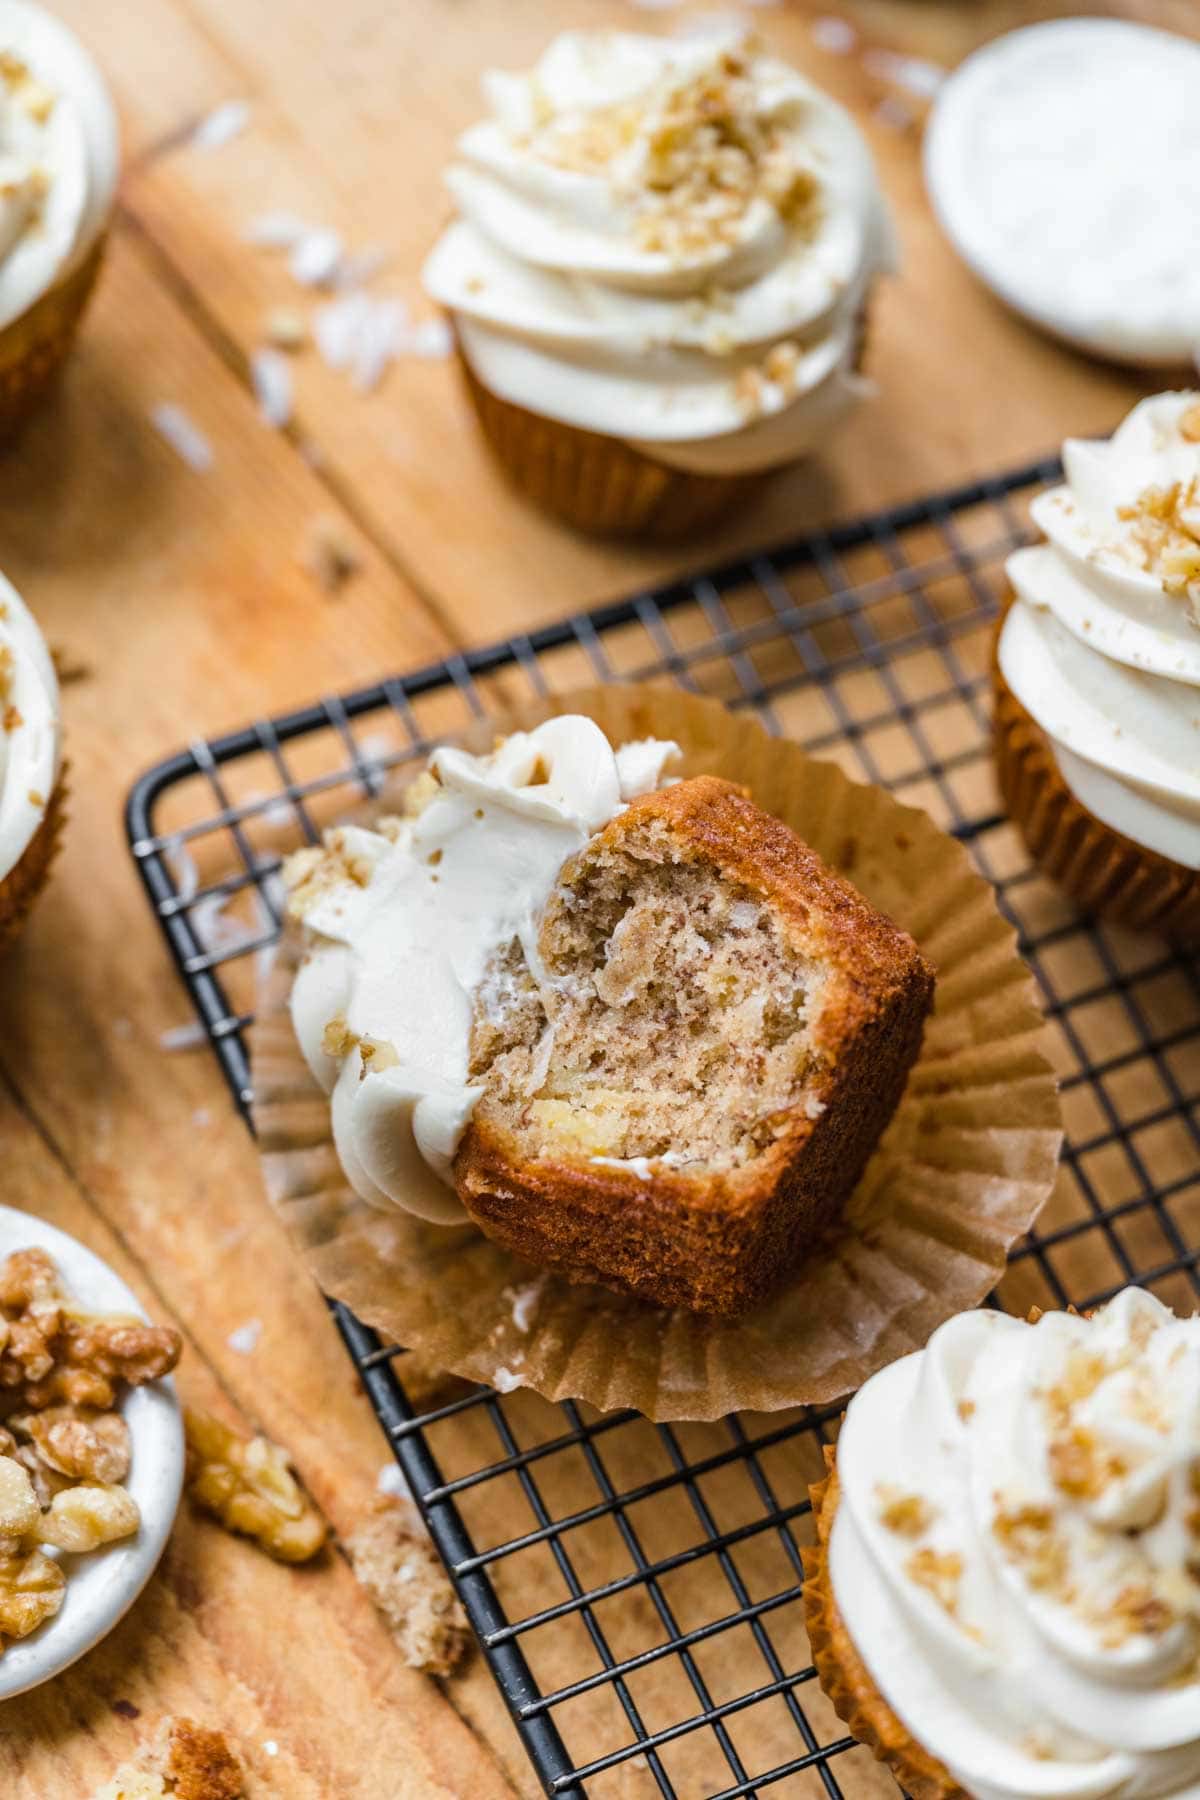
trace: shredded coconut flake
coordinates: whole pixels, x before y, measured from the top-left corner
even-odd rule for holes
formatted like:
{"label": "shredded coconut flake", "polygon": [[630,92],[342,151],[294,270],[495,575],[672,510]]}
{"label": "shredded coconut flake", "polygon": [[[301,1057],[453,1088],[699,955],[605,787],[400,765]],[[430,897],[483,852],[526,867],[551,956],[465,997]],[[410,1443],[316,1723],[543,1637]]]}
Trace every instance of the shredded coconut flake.
{"label": "shredded coconut flake", "polygon": [[404,353],[420,358],[437,359],[449,356],[453,349],[453,335],[447,322],[441,319],[430,319],[417,323],[399,346]]}
{"label": "shredded coconut flake", "polygon": [[947,78],[947,69],[926,59],[882,49],[872,49],[865,52],[862,59],[864,69],[870,74],[887,81],[916,97],[928,99],[934,96]]}
{"label": "shredded coconut flake", "polygon": [[306,231],[291,247],[288,264],[289,272],[296,281],[306,286],[322,287],[331,285],[337,276],[343,258],[343,244],[340,235],[330,228],[318,227]]}
{"label": "shredded coconut flake", "polygon": [[543,1279],[539,1278],[534,1281],[512,1292],[512,1318],[516,1329],[523,1334],[529,1332],[533,1313],[540,1298],[543,1286]]}
{"label": "shredded coconut flake", "polygon": [[337,273],[337,286],[341,289],[348,290],[367,284],[385,267],[390,259],[389,253],[383,246],[371,245],[344,257]]}
{"label": "shredded coconut flake", "polygon": [[164,439],[187,465],[197,472],[207,472],[214,466],[215,456],[210,441],[181,406],[170,402],[163,402],[153,408],[150,416],[155,427]]}
{"label": "shredded coconut flake", "polygon": [[170,1028],[159,1035],[159,1045],[165,1052],[174,1053],[187,1051],[201,1046],[206,1042],[207,1034],[201,1021],[195,1020]]}
{"label": "shredded coconut flake", "polygon": [[191,135],[190,141],[193,147],[204,149],[220,148],[240,135],[250,123],[251,111],[249,104],[245,100],[233,99],[220,104],[198,124]]}
{"label": "shredded coconut flake", "polygon": [[283,210],[273,210],[256,216],[250,220],[243,232],[244,240],[260,248],[276,250],[290,250],[303,238],[311,232],[312,228],[305,220],[294,214]]}
{"label": "shredded coconut flake", "polygon": [[251,376],[261,416],[266,424],[277,429],[285,427],[291,421],[293,405],[292,370],[288,359],[280,350],[262,346],[252,354],[250,361]]}
{"label": "shredded coconut flake", "polygon": [[848,55],[856,48],[858,41],[857,31],[849,21],[835,16],[820,16],[812,21],[811,36],[817,47],[831,54]]}
{"label": "shredded coconut flake", "polygon": [[888,95],[875,106],[873,115],[877,122],[897,131],[908,131],[916,122],[916,116],[906,102],[897,95]]}
{"label": "shredded coconut flake", "polygon": [[492,1385],[497,1393],[504,1394],[509,1393],[524,1385],[524,1375],[514,1368],[502,1366],[493,1371]]}
{"label": "shredded coconut flake", "polygon": [[263,1330],[263,1321],[258,1318],[253,1318],[237,1328],[229,1334],[226,1341],[229,1348],[239,1354],[246,1355],[252,1354],[258,1346]]}

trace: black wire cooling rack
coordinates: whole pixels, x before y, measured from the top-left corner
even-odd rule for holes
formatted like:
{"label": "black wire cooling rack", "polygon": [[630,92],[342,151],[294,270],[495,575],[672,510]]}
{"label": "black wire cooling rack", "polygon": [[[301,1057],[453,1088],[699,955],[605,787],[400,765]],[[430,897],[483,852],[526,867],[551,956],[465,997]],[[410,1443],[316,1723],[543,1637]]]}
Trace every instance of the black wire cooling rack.
{"label": "black wire cooling rack", "polygon": [[[1042,987],[1069,1132],[1061,1179],[1035,1233],[1017,1248],[996,1300],[1006,1306],[1094,1304],[1135,1279],[1190,1312],[1200,1291],[1200,970],[1156,941],[1088,925],[1034,869],[997,803],[988,754],[987,656],[1007,552],[1027,538],[1024,498],[1058,473],[1049,462],[861,520],[541,629],[191,747],[146,773],[128,801],[129,841],[159,923],[240,1110],[246,1115],[251,1079],[245,1044],[256,955],[269,950],[280,927],[279,857],[378,791],[387,774],[494,707],[600,680],[663,678],[755,710],[767,725],[926,810],[969,847],[1016,926]],[[881,1773],[848,1738],[817,1687],[800,1616],[800,1545],[810,1539],[806,1482],[817,1474],[836,1413],[736,1417],[714,1426],[653,1427],[634,1414],[598,1416],[580,1404],[551,1405],[521,1391],[406,1386],[404,1356],[335,1305],[334,1316],[547,1794],[573,1797],[800,1795],[837,1800],[880,1791]]]}

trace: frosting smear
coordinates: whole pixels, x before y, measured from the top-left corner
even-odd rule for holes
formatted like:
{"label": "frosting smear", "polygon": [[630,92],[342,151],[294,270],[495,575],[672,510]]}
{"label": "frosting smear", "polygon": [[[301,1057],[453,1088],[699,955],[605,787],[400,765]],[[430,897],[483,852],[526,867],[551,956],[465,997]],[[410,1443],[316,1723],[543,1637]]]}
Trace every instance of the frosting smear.
{"label": "frosting smear", "polygon": [[314,1076],[332,1097],[332,1129],[342,1167],[356,1193],[374,1204],[394,1203],[433,1223],[454,1223],[465,1217],[453,1189],[452,1161],[481,1091],[469,1081],[469,1047],[474,995],[494,954],[516,937],[531,969],[538,969],[536,929],[562,865],[637,794],[657,787],[677,746],[649,739],[614,750],[594,722],[568,715],[508,738],[488,757],[443,746],[409,793],[409,816],[380,821],[376,831],[348,825],[327,834],[324,848],[298,852],[285,869],[292,913],[304,922],[310,952],[294,983],[291,1004],[296,1035]]}

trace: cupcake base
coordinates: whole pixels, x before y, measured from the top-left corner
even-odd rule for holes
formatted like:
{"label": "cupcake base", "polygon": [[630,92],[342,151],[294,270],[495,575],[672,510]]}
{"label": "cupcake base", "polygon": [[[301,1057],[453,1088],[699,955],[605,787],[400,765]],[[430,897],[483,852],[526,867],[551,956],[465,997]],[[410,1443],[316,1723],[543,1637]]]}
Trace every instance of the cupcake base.
{"label": "cupcake base", "polygon": [[45,885],[60,844],[62,829],[65,822],[65,776],[60,775],[40,825],[16,864],[0,881],[0,953],[6,948],[18,932],[35,900]]}
{"label": "cupcake base", "polygon": [[999,783],[1006,807],[1040,869],[1059,884],[1085,911],[1136,930],[1159,933],[1190,945],[1200,944],[1200,872],[1187,870],[1102,823],[1077,800],[1064,779],[1049,739],[1009,688],[993,654],[994,744]]}
{"label": "cupcake base", "polygon": [[15,435],[38,405],[67,357],[100,270],[107,236],[104,232],[85,259],[67,278],[41,295],[27,311],[0,331],[0,445]]}
{"label": "cupcake base", "polygon": [[479,380],[460,346],[458,356],[463,378],[487,440],[510,481],[524,497],[580,531],[595,535],[668,541],[711,526],[739,502],[748,502],[763,486],[770,472],[717,477],[670,468],[651,459],[621,440],[552,420],[497,397]]}
{"label": "cupcake base", "polygon": [[886,1765],[913,1800],[971,1800],[947,1769],[917,1743],[879,1693],[846,1627],[835,1602],[829,1568],[829,1541],[839,1500],[839,1487],[833,1448],[826,1447],[827,1479],[811,1488],[811,1498],[818,1543],[802,1552],[805,1577],[803,1601],[810,1648],[824,1693],[853,1736]]}

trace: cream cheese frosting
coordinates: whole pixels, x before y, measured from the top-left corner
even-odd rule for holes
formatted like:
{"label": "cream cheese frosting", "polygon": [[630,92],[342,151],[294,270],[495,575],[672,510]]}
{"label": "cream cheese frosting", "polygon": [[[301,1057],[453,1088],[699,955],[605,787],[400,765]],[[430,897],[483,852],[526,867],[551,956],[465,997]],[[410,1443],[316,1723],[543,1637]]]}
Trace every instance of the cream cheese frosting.
{"label": "cream cheese frosting", "polygon": [[986,1310],[962,1315],[937,1330],[926,1348],[875,1375],[850,1405],[838,1445],[839,1500],[830,1540],[830,1576],[838,1610],[878,1690],[912,1735],[977,1800],[1191,1800],[1200,1795],[1200,1317],[1177,1319],[1148,1293],[1131,1287],[1089,1319],[1050,1313],[1032,1325]]}
{"label": "cream cheese frosting", "polygon": [[464,133],[446,180],[460,214],[430,254],[424,276],[429,292],[452,312],[464,353],[482,382],[501,398],[567,424],[624,439],[664,464],[722,474],[775,466],[802,454],[868,389],[856,371],[866,291],[873,277],[895,263],[891,228],[867,146],[847,112],[797,73],[731,28],[694,39],[611,33],[561,35],[529,74],[489,73],[484,82],[490,116]]}
{"label": "cream cheese frosting", "polygon": [[114,111],[104,81],[88,53],[60,21],[27,0],[0,0],[0,328],[16,319],[59,280],[72,272],[92,249],[111,211],[118,173],[118,135]]}
{"label": "cream cheese frosting", "polygon": [[1048,542],[1015,552],[1006,567],[1016,597],[999,638],[999,665],[1007,685],[1049,738],[1066,785],[1095,817],[1133,841],[1189,869],[1200,869],[1200,392],[1158,394],[1135,407],[1109,441],[1068,440],[1064,446],[1065,482],[1034,501],[1031,514]]}
{"label": "cream cheese frosting", "polygon": [[10,583],[0,575],[0,881],[15,867],[44,818],[60,770],[61,740],[58,685],[51,657],[33,616]]}
{"label": "cream cheese frosting", "polygon": [[452,1162],[481,1091],[468,1077],[474,994],[494,953],[518,938],[531,969],[538,970],[537,935],[541,914],[563,864],[638,794],[658,787],[677,746],[647,739],[613,750],[599,728],[585,717],[563,716],[507,738],[490,756],[478,757],[448,746],[434,752],[412,816],[382,821],[377,831],[349,825],[326,835],[325,848],[299,852],[287,865],[291,912],[303,921],[309,951],[292,988],[291,1011],[298,1042],[315,1077],[331,1098],[333,1136],[346,1179],[362,1198],[376,1205],[395,1204],[432,1223],[453,1224],[465,1216],[453,1189]]}

